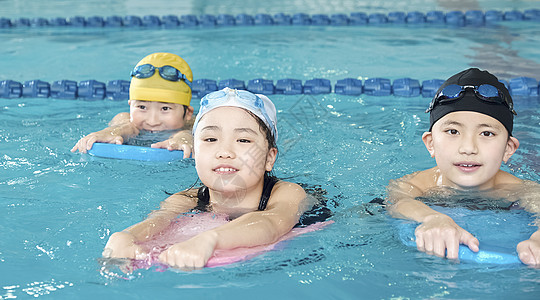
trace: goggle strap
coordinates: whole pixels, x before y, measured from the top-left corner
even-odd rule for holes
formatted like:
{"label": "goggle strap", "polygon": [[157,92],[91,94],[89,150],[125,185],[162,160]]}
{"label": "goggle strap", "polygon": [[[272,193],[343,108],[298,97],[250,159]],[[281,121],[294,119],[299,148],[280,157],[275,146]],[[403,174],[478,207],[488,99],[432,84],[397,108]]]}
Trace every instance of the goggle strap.
{"label": "goggle strap", "polygon": [[[135,67],[131,72],[130,75],[131,77],[142,78],[142,79],[152,77],[155,73],[156,69],[158,69],[161,77],[166,80],[173,81],[179,81],[181,80],[185,82],[191,89],[191,80],[187,79],[186,75],[173,66],[167,65],[166,66],[173,68],[176,72],[176,77],[179,79],[175,80],[172,80],[168,78],[165,78],[162,72],[164,66],[162,67],[156,67],[150,64],[143,64],[145,65],[140,65]],[[147,65],[151,66],[150,70],[149,71],[144,73],[140,70],[142,66],[146,66]]]}
{"label": "goggle strap", "polygon": [[[473,89],[475,96],[479,99],[485,101],[496,102],[493,100],[499,100],[500,104],[506,105],[514,115],[518,115],[513,108],[513,103],[509,102],[504,95],[499,89],[494,86],[487,84],[483,84],[478,86],[468,85],[460,86],[456,84],[452,84],[444,88],[435,96],[431,102],[429,107],[426,111],[426,113],[432,111],[435,106],[444,102],[458,100],[462,98],[466,89]],[[479,89],[481,86],[485,86],[492,87],[497,90],[497,96],[485,95],[480,92]],[[453,88],[454,86],[459,87],[460,91],[454,95],[449,95],[445,92],[449,87]],[[440,98],[445,97],[444,100]]]}

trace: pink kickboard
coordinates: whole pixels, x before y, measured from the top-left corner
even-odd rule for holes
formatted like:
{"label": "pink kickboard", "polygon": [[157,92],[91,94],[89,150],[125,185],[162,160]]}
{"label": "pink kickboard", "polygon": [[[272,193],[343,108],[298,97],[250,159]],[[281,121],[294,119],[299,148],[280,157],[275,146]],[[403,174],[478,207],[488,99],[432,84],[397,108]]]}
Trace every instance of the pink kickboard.
{"label": "pink kickboard", "polygon": [[[140,244],[150,255],[146,260],[135,260],[132,266],[138,269],[147,269],[153,266],[159,266],[158,270],[163,270],[169,267],[159,262],[158,258],[159,254],[169,247],[176,243],[187,240],[200,233],[209,230],[227,223],[228,221],[225,217],[216,215],[211,213],[201,213],[197,214],[187,214],[179,218],[159,235],[150,240]],[[216,250],[205,266],[207,267],[216,267],[250,259],[264,253],[275,249],[280,242],[293,238],[302,234],[319,230],[333,223],[333,221],[320,222],[301,228],[293,228],[290,232],[283,236],[276,243],[246,248],[239,248],[228,250]]]}

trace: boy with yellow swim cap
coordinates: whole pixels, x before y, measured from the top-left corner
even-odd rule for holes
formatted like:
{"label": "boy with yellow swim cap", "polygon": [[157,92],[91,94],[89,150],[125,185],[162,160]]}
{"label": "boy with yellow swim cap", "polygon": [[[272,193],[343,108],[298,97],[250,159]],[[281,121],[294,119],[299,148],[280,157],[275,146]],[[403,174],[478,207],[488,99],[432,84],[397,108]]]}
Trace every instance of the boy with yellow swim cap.
{"label": "boy with yellow swim cap", "polygon": [[191,95],[191,84],[193,77],[190,67],[181,57],[170,53],[153,53],[142,59],[135,67],[131,73],[132,78],[129,93],[129,99],[130,112],[120,113],[111,120],[108,127],[100,131],[92,133],[80,139],[71,150],[73,152],[78,151],[85,153],[90,150],[95,142],[121,144],[129,139],[138,135],[143,131],[151,132],[166,131],[173,131],[167,140],[154,143],[150,147],[157,148],[166,148],[170,150],[183,150],[185,158],[190,156],[193,143],[193,139],[191,134],[193,109],[190,105]]}

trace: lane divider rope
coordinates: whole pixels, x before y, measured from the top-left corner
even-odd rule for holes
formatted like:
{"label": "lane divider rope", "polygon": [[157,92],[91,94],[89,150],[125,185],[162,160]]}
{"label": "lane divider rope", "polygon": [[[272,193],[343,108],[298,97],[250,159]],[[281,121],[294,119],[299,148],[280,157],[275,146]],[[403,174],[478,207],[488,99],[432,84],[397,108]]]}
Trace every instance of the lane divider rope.
{"label": "lane divider rope", "polygon": [[292,26],[296,25],[307,26],[357,26],[395,24],[400,25],[413,24],[446,25],[455,27],[468,26],[484,26],[503,21],[540,21],[540,9],[527,9],[523,11],[515,10],[509,11],[491,10],[483,11],[479,10],[457,11],[446,12],[437,10],[429,11],[425,13],[417,11],[407,12],[395,11],[387,14],[375,13],[354,12],[349,14],[315,14],[311,15],[304,13],[289,14],[279,13],[274,15],[266,14],[258,14],[254,15],[244,14],[233,15],[229,14],[222,14],[216,15],[206,14],[199,16],[191,14],[183,15],[169,15],[161,17],[154,15],[137,16],[133,15],[123,16],[114,15],[105,17],[99,16],[83,17],[85,16],[46,18],[41,17],[12,19],[4,17],[0,18],[0,28],[33,28],[56,27],[97,28],[126,28],[135,29],[139,28],[164,29],[187,28],[207,28],[233,26]]}
{"label": "lane divider rope", "polygon": [[[421,81],[409,78],[399,78],[392,81],[387,78],[370,78],[363,81],[355,78],[338,79],[332,88],[331,80],[320,78],[309,79],[304,82],[298,79],[278,79],[274,85],[273,80],[259,78],[250,80],[246,83],[241,80],[232,78],[219,81],[208,79],[199,79],[192,82],[192,93],[194,98],[200,98],[209,93],[227,87],[245,90],[266,95],[281,94],[288,95],[311,94],[325,94],[334,93],[344,95],[353,95],[388,96],[392,95],[400,97],[433,97],[444,81],[440,79],[432,79]],[[83,81],[63,80],[55,81],[51,83],[39,80],[32,80],[21,83],[13,80],[0,80],[0,98],[44,98],[67,99],[98,100],[106,99],[116,101],[128,100],[130,81],[124,80],[113,80],[106,83],[92,79]],[[525,77],[517,77],[506,81],[502,80],[509,90],[512,96],[539,96],[540,84],[535,78]]]}

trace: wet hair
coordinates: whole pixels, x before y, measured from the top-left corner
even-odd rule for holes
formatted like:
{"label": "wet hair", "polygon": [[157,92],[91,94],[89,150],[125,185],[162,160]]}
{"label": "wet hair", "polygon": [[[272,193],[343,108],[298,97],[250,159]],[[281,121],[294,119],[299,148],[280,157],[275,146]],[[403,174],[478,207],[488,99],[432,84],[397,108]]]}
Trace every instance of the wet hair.
{"label": "wet hair", "polygon": [[[273,136],[271,131],[264,122],[260,118],[250,111],[244,109],[245,111],[255,119],[259,126],[259,130],[264,134],[266,139],[268,143],[268,147],[267,150],[274,148],[278,149],[276,143],[274,136]],[[272,171],[265,171],[264,176],[267,177],[271,177],[276,178],[272,169]],[[277,160],[277,155],[276,158]]]}
{"label": "wet hair", "polygon": [[264,134],[266,139],[268,143],[268,151],[272,148],[277,148],[275,137],[273,136],[271,131],[263,121],[257,116],[253,113],[249,111],[244,109],[250,115],[255,119],[259,126],[260,131]]}

